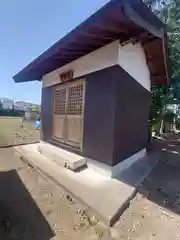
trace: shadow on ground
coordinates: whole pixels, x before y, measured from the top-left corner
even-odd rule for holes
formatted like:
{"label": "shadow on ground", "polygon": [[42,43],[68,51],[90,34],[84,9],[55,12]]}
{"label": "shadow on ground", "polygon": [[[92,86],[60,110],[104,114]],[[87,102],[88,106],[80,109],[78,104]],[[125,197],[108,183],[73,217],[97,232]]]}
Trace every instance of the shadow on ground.
{"label": "shadow on ground", "polygon": [[11,170],[13,171],[0,172],[0,239],[3,240],[50,240],[54,235],[54,233],[34,201],[28,191],[25,187],[15,170]]}
{"label": "shadow on ground", "polygon": [[[146,198],[155,203],[177,214],[180,214],[180,144],[179,140],[175,139],[165,139],[163,140],[154,140],[151,144],[148,149],[148,153],[149,157],[147,159],[143,159],[139,161],[130,168],[124,171],[118,179],[119,180],[130,186],[136,187],[139,186],[136,190]],[[151,172],[147,175],[147,171],[148,173],[150,168]]]}
{"label": "shadow on ground", "polygon": [[168,209],[176,214],[180,214],[180,148],[179,143],[174,142],[170,141],[159,141],[156,145],[156,150],[161,151],[161,156],[160,160],[157,165],[152,172],[144,181],[138,189],[140,193],[150,200],[163,207]]}

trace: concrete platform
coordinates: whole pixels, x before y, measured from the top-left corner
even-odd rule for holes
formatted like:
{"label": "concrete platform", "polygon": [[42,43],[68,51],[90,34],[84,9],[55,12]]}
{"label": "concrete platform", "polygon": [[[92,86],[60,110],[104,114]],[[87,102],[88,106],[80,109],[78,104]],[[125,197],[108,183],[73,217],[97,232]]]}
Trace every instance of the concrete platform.
{"label": "concrete platform", "polygon": [[63,149],[59,148],[47,143],[43,142],[41,142],[38,147],[40,153],[44,155],[46,157],[56,162],[57,164],[70,169],[73,171],[76,171],[86,165],[86,160],[85,158],[73,153],[67,151]]}
{"label": "concrete platform", "polygon": [[160,154],[155,154],[142,158],[131,166],[121,173],[119,177],[115,179],[109,179],[104,176],[99,174],[92,169],[87,168],[79,172],[74,172],[66,168],[62,167],[55,162],[49,159],[38,152],[38,144],[30,144],[32,145],[18,146],[14,148],[20,156],[21,156],[33,166],[58,184],[62,186],[75,197],[88,206],[102,220],[108,225],[112,226],[120,216],[124,210],[128,205],[130,201],[136,193],[136,189],[139,185],[153,168],[156,164],[160,158]]}

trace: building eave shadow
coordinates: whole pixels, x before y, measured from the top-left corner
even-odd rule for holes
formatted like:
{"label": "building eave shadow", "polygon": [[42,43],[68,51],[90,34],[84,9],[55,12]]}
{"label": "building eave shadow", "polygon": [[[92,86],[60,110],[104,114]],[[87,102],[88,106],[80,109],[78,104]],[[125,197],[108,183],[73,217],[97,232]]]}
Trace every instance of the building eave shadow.
{"label": "building eave shadow", "polygon": [[[179,142],[175,143],[170,141],[159,141],[157,142],[153,142],[154,145],[148,153],[150,156],[152,153],[152,158],[150,157],[147,163],[139,162],[135,167],[137,168],[134,175],[134,169],[129,169],[118,177],[118,180],[130,186],[136,187],[138,192],[144,197],[158,205],[171,211],[176,214],[180,215],[180,146]],[[159,157],[159,161],[158,162],[150,173],[145,178],[145,174],[143,177],[143,170],[145,173],[147,168],[151,165],[155,164],[155,160],[156,160],[153,156],[154,152],[158,153]],[[139,173],[144,179],[142,183],[137,187],[138,184]]]}
{"label": "building eave shadow", "polygon": [[179,215],[180,213],[180,148],[179,141],[171,141],[159,141],[159,151],[161,151],[161,159],[153,171],[139,188],[138,191],[148,199],[154,202],[160,206],[165,208]]}
{"label": "building eave shadow", "polygon": [[0,172],[0,239],[27,240],[49,240],[55,235],[49,224],[34,201],[15,170],[4,172]]}

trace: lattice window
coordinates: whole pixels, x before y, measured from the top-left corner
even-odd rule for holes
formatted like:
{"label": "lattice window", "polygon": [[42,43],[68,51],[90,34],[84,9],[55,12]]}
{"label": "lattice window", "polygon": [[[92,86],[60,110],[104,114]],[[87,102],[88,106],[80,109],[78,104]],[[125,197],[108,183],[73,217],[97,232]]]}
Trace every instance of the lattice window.
{"label": "lattice window", "polygon": [[63,114],[61,115],[65,114],[66,102],[66,89],[57,89],[56,91],[55,89],[54,95],[55,93],[54,98],[55,105],[54,108],[54,113],[56,114],[60,114],[58,115]]}
{"label": "lattice window", "polygon": [[83,84],[78,84],[80,85],[69,87],[68,90],[68,99],[67,110],[67,114],[72,115],[70,114],[75,115],[81,115],[83,110]]}

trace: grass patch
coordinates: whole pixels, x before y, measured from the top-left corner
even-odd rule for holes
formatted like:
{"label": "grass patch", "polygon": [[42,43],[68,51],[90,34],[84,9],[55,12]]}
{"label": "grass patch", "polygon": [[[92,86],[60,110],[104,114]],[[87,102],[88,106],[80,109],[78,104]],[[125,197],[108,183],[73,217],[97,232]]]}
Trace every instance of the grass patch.
{"label": "grass patch", "polygon": [[0,117],[0,147],[10,146],[14,145],[32,143],[40,140],[40,135],[39,130],[36,130],[34,123],[35,122],[24,122],[24,124],[22,128],[21,125],[20,118],[14,117]]}

